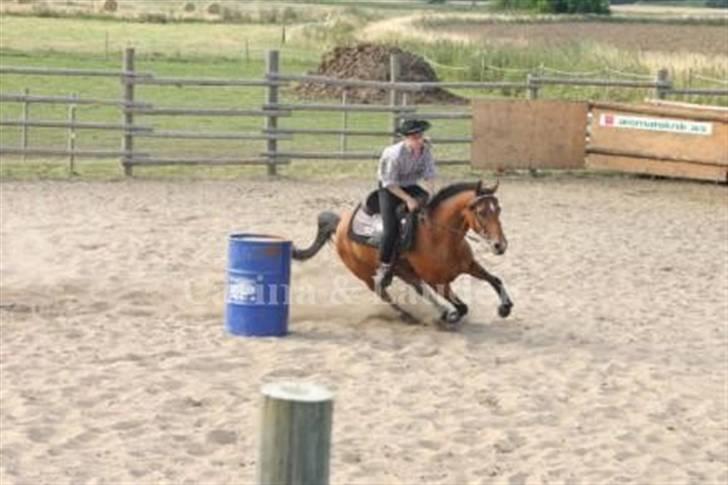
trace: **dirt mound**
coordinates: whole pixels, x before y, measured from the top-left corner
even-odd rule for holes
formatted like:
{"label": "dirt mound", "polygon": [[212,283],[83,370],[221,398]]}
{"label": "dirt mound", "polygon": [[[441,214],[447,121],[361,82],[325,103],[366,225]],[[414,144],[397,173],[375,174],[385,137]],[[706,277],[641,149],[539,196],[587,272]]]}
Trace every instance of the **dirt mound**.
{"label": "dirt mound", "polygon": [[[398,47],[369,43],[364,43],[353,46],[338,47],[324,55],[317,70],[308,74],[347,79],[354,79],[380,81],[389,81],[390,57],[393,53],[399,55],[401,65],[399,81],[434,82],[438,81],[435,71],[422,57],[403,50]],[[441,88],[431,88],[426,90],[408,94],[409,103],[425,104],[429,103],[446,104],[467,104],[467,99],[455,95]],[[305,98],[340,97],[344,88],[340,86],[333,86],[316,83],[301,83],[294,89],[298,95]],[[385,103],[389,101],[389,93],[386,89],[372,88],[348,88],[350,103]]]}

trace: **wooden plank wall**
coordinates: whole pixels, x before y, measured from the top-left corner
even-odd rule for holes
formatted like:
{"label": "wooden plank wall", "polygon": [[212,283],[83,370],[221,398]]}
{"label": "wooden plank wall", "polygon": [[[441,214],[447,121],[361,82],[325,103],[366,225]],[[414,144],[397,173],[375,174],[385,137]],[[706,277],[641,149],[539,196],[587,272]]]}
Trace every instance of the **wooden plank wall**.
{"label": "wooden plank wall", "polygon": [[[728,113],[710,108],[703,108],[695,106],[663,106],[651,104],[637,105],[597,103],[590,105],[589,142],[587,148],[586,166],[590,168],[724,182],[728,181]],[[672,122],[670,126],[683,126],[682,129],[647,129],[641,125],[618,126],[619,117],[650,123]],[[697,132],[688,131],[691,125]]]}
{"label": "wooden plank wall", "polygon": [[493,170],[534,168],[563,169],[584,168],[587,103],[549,100],[477,100],[472,102],[473,124],[473,141],[471,145],[471,164],[476,168]]}

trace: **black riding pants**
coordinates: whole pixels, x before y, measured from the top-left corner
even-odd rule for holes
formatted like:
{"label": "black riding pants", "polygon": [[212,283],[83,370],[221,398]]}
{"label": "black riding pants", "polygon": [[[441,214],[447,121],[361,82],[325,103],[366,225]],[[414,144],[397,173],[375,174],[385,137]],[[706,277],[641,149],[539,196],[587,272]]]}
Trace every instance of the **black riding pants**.
{"label": "black riding pants", "polygon": [[[383,224],[383,231],[380,249],[380,261],[383,263],[391,264],[393,259],[395,246],[400,234],[400,226],[397,214],[399,205],[405,206],[404,201],[387,189],[380,186],[379,193],[379,206]],[[408,194],[417,199],[426,200],[429,194],[418,185],[401,186],[401,188]]]}

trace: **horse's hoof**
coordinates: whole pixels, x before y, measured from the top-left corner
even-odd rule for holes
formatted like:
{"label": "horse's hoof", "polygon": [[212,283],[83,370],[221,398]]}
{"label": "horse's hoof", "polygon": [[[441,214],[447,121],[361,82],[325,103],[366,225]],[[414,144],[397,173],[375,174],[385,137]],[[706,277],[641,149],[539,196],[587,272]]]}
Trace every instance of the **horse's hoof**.
{"label": "horse's hoof", "polygon": [[460,320],[461,316],[461,315],[458,311],[454,310],[450,311],[445,311],[441,316],[441,320],[442,318],[443,322],[450,323],[455,323]]}
{"label": "horse's hoof", "polygon": [[438,325],[442,330],[452,331],[456,330],[459,326],[458,324],[461,320],[462,316],[459,312],[455,311],[444,311],[441,315],[439,320]]}
{"label": "horse's hoof", "polygon": [[501,304],[498,309],[498,313],[500,317],[505,318],[509,316],[510,315],[513,304]]}

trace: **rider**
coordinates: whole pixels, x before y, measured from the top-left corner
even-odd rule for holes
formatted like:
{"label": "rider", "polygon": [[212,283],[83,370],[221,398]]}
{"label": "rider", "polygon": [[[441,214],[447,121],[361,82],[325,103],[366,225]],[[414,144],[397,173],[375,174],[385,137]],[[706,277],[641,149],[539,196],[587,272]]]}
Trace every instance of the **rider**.
{"label": "rider", "polygon": [[[400,233],[400,227],[396,212],[399,205],[404,203],[410,213],[421,206],[434,191],[436,171],[430,143],[424,137],[424,132],[430,128],[430,122],[423,120],[405,120],[396,131],[404,140],[383,149],[378,168],[379,189],[378,198],[383,224],[383,231],[379,255],[379,265],[374,276],[375,291],[380,292],[392,282],[392,269],[395,245]],[[429,194],[416,183],[421,179],[425,179]]]}

